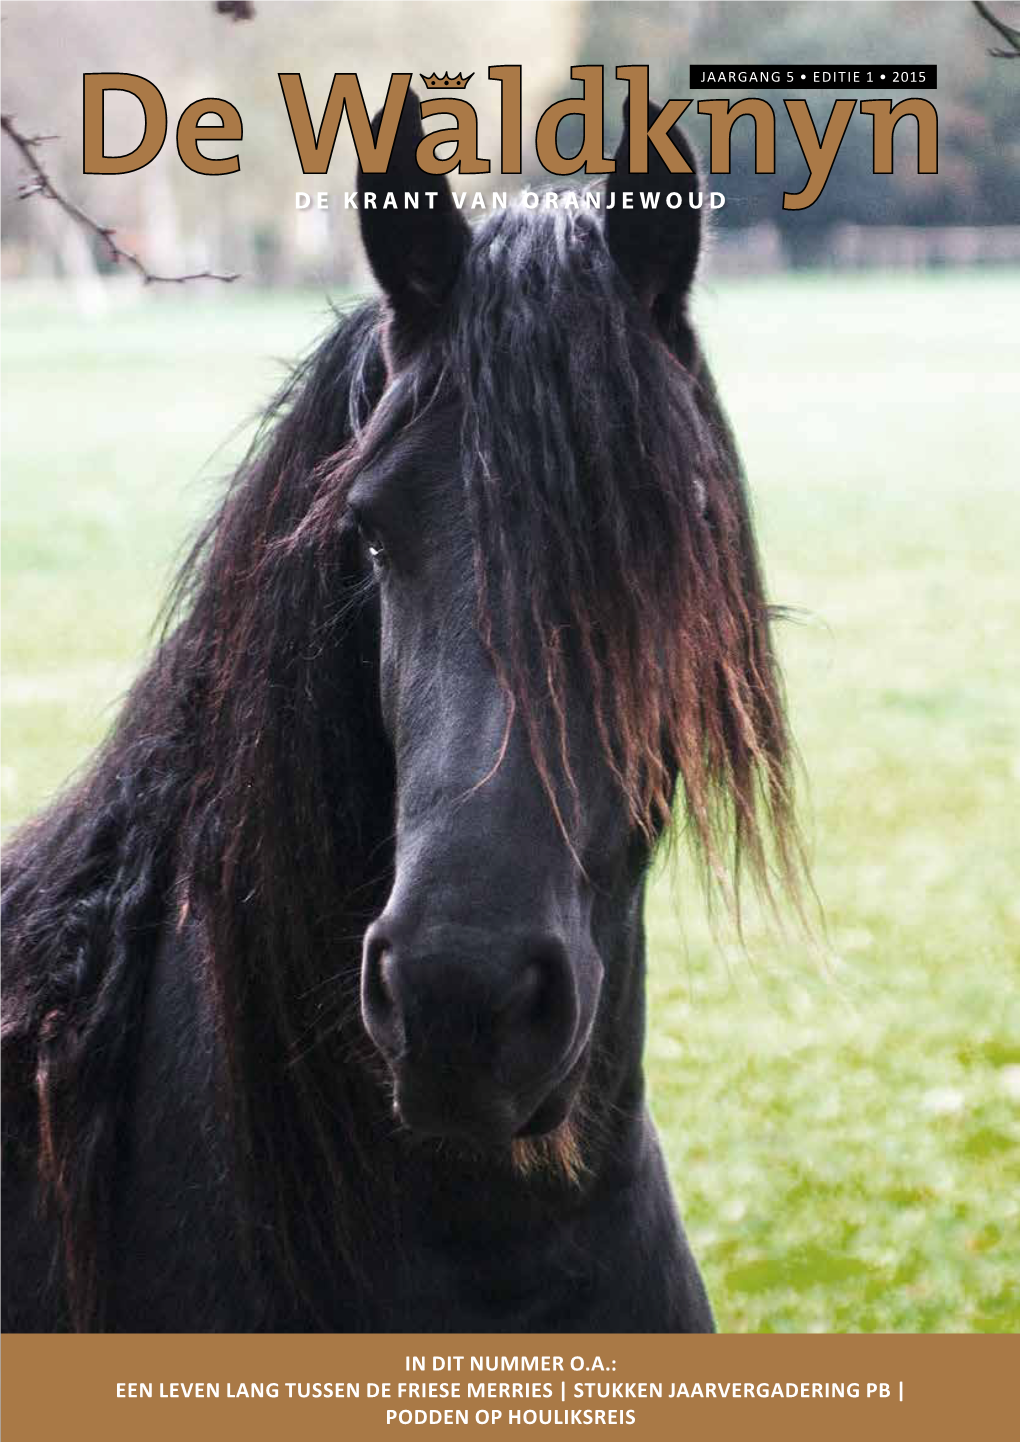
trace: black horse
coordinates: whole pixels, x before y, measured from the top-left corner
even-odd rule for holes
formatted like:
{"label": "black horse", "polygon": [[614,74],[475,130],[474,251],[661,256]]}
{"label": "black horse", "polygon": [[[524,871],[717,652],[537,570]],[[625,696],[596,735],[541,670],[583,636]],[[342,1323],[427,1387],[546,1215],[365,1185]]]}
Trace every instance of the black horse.
{"label": "black horse", "polygon": [[687,314],[700,237],[696,176],[671,176],[653,148],[649,175],[631,176],[627,127],[599,211],[579,192],[464,223],[445,181],[418,169],[419,105],[408,96],[387,176],[360,175],[363,241],[385,297],[344,318],[291,379],[183,571],[162,643],[85,778],[14,840],[6,862],[4,1325],[15,1330],[710,1330],[713,1317],[675,1207],[644,1095],[644,882],[651,855],[677,814],[710,873],[728,886],[742,858],[763,876],[794,863],[787,734],[739,462]]}

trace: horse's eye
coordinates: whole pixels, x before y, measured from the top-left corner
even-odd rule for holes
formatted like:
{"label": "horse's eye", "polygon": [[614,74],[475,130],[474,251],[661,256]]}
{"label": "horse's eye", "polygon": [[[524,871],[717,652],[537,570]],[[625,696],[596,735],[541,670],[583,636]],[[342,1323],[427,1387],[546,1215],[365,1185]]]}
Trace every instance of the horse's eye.
{"label": "horse's eye", "polygon": [[359,536],[374,566],[378,569],[384,567],[387,563],[387,553],[378,533],[360,512],[353,510],[352,517]]}

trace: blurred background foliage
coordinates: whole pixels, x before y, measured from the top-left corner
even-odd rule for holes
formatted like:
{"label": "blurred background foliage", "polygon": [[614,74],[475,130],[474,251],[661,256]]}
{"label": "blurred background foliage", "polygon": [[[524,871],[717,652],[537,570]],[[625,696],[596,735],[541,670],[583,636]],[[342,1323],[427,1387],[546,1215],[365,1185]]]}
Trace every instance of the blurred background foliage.
{"label": "blurred background foliage", "polygon": [[[3,104],[26,132],[58,135],[42,152],[53,177],[106,223],[117,225],[128,248],[141,247],[153,268],[238,270],[266,284],[365,279],[353,212],[342,210],[342,191],[350,187],[356,162],[345,121],[327,177],[303,176],[276,76],[281,70],[301,73],[314,120],[322,114],[334,71],[357,69],[370,114],[382,103],[391,71],[410,70],[420,91],[420,72],[476,72],[468,96],[479,114],[480,152],[493,160],[493,174],[471,179],[471,189],[515,188],[521,180],[498,175],[500,85],[485,78],[490,64],[523,64],[524,180],[546,183],[532,147],[539,115],[555,99],[581,90],[569,77],[572,63],[605,65],[606,154],[615,148],[625,87],[614,78],[617,64],[649,62],[652,98],[689,97],[688,64],[938,64],[939,173],[917,175],[915,122],[896,127],[894,175],[872,174],[871,119],[854,115],[821,199],[804,212],[783,211],[782,191],[802,189],[807,168],[782,102],[798,91],[768,94],[777,114],[776,175],[754,175],[752,122],[743,119],[734,126],[732,177],[715,182],[728,198],[717,219],[722,250],[733,232],[770,228],[772,264],[832,264],[843,252],[829,243],[838,227],[1019,227],[1017,79],[1009,64],[988,55],[997,38],[969,4],[906,0],[869,0],[855,4],[708,0],[703,3],[594,3],[446,4],[439,0],[373,0],[373,4],[259,0],[254,21],[234,24],[205,3],[108,3],[104,0],[16,0],[3,6]],[[168,138],[159,156],[142,171],[118,178],[81,175],[82,72],[99,70],[139,73],[157,84],[168,106]],[[6,275],[86,270],[99,254],[44,207],[20,205],[8,186],[2,199]],[[240,110],[245,130],[241,144],[207,143],[208,155],[240,154],[241,172],[216,179],[193,174],[180,162],[173,137],[184,106],[204,95],[226,97]],[[106,100],[107,152],[126,153],[141,137],[139,102],[116,92]],[[341,204],[332,210],[294,213],[293,191],[330,188]],[[840,91],[804,91],[819,134]],[[706,155],[709,123],[691,106],[683,123]],[[560,150],[575,154],[581,136],[569,118],[560,126]],[[869,263],[868,245],[851,247],[855,263]],[[1020,260],[1020,230],[1009,240],[1008,255]],[[1016,19],[1020,5],[999,4],[1002,17]],[[762,265],[761,235],[753,247]],[[435,116],[428,129],[450,123]]]}
{"label": "blurred background foliage", "polygon": [[[939,167],[937,175],[917,174],[916,128],[911,121],[896,127],[892,176],[874,176],[871,125],[852,119],[821,197],[804,212],[782,210],[782,192],[802,189],[808,170],[781,101],[800,97],[808,102],[817,133],[823,134],[834,100],[854,90],[761,92],[777,111],[775,176],[754,174],[754,128],[746,119],[732,131],[732,173],[741,183],[718,217],[722,227],[742,227],[768,220],[779,227],[791,258],[798,264],[822,259],[829,230],[842,221],[862,225],[992,225],[1020,223],[1020,138],[1017,75],[987,52],[998,39],[969,5],[918,0],[868,0],[855,4],[745,3],[735,0],[697,5],[587,5],[583,49],[593,59],[629,53],[635,26],[642,26],[641,53],[659,57],[661,81],[668,95],[689,96],[688,64],[773,65],[805,62],[823,66],[881,63],[938,65],[938,90],[922,93],[935,104],[939,119]],[[708,121],[689,109],[684,120],[704,155],[708,154]],[[738,86],[726,97],[734,101],[744,94]],[[615,124],[618,107],[606,107]],[[1019,6],[1000,6],[1004,16]]]}
{"label": "blurred background foliage", "polygon": [[[43,200],[15,201],[17,166],[4,149],[5,268],[21,282],[4,286],[3,809],[8,826],[40,807],[100,739],[145,655],[176,557],[217,495],[285,368],[328,322],[327,295],[343,303],[367,282],[348,214],[293,214],[293,189],[302,188],[275,72],[301,69],[314,111],[336,69],[358,69],[368,95],[382,97],[390,70],[477,69],[519,59],[527,65],[525,134],[549,99],[567,93],[570,63],[651,61],[654,95],[686,95],[687,62],[884,60],[939,63],[940,175],[878,180],[848,151],[814,210],[782,216],[782,188],[800,188],[803,164],[781,155],[775,177],[754,178],[736,151],[720,233],[697,287],[696,314],[747,463],[773,599],[804,613],[778,633],[805,777],[801,797],[827,930],[822,953],[749,912],[743,947],[724,918],[709,916],[682,859],[658,869],[649,902],[651,1095],[677,1192],[724,1330],[1020,1330],[1020,595],[1016,441],[1018,266],[926,266],[916,236],[1007,231],[1016,219],[1016,66],[985,56],[994,39],[965,4],[260,5],[252,26],[218,20],[209,5],[21,4],[4,9],[4,104],[30,130],[64,135],[45,152],[56,178],[166,270],[214,266],[244,271],[238,284],[143,289],[134,277],[97,276],[83,239]],[[171,117],[204,92],[233,99],[245,119],[241,175],[212,181],[186,172],[172,146],[140,176],[97,180],[79,174],[82,70],[133,69],[162,85]],[[833,260],[847,216],[871,234],[908,230],[910,271],[839,271]],[[343,191],[354,166],[339,146],[328,188]],[[825,248],[786,236],[791,225],[828,237]],[[482,135],[499,136],[496,113],[480,114]],[[616,143],[615,97],[607,107],[607,144]]]}

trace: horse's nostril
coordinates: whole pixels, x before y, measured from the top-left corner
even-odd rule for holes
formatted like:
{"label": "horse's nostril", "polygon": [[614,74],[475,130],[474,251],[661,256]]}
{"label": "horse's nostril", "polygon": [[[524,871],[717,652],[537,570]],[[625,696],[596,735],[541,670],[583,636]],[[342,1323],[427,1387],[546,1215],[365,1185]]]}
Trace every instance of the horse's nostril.
{"label": "horse's nostril", "polygon": [[553,1034],[563,1044],[572,1030],[575,1010],[569,963],[565,947],[555,939],[548,939],[533,947],[530,956],[520,971],[500,1009],[500,1021],[506,1031],[525,1029],[547,1037]]}
{"label": "horse's nostril", "polygon": [[517,979],[503,1003],[498,1009],[500,1020],[506,1025],[527,1022],[540,1011],[543,994],[546,988],[546,981],[543,967],[538,961],[528,963]]}
{"label": "horse's nostril", "polygon": [[389,1055],[399,1048],[399,1022],[396,1003],[387,975],[391,954],[389,942],[383,935],[370,935],[366,937],[361,993],[362,1011],[366,1028],[374,1042],[384,1054]]}
{"label": "horse's nostril", "polygon": [[562,941],[549,939],[540,949],[533,964],[538,966],[541,983],[533,999],[529,1020],[533,1026],[558,1040],[560,1046],[566,1048],[572,1040],[578,1020],[578,1001],[574,976],[567,950]]}
{"label": "horse's nostril", "polygon": [[369,995],[369,1002],[373,1009],[381,1013],[391,1009],[393,1004],[392,996],[385,980],[383,968],[386,955],[386,951],[381,951],[376,959],[370,964],[367,974],[367,984]]}

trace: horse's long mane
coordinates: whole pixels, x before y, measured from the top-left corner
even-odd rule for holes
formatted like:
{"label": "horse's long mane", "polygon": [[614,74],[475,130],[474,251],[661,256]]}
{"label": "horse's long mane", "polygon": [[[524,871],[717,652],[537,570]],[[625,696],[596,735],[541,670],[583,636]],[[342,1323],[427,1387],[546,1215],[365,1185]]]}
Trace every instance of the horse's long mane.
{"label": "horse's long mane", "polygon": [[473,530],[481,631],[568,837],[573,825],[566,674],[586,675],[595,722],[635,827],[657,838],[675,809],[674,776],[691,837],[718,877],[748,860],[759,876],[796,870],[786,728],[737,453],[682,306],[656,324],[639,307],[609,255],[599,218],[583,210],[508,210],[481,225],[436,331],[411,370],[387,381],[384,313],[372,305],[343,320],[292,377],[179,577],[173,623],[84,779],[14,840],[7,859],[5,1053],[13,1106],[35,1108],[39,1174],[63,1227],[71,1322],[102,1326],[102,1276],[115,1173],[152,962],[170,927],[201,938],[202,970],[218,1025],[225,1095],[251,1249],[300,1286],[301,1258],[353,1256],[350,1211],[366,1203],[357,1182],[379,1165],[360,1099],[369,1060],[356,1008],[359,938],[388,873],[393,781],[366,668],[357,547],[341,525],[347,488],[362,466],[440,399],[460,408],[465,501]]}
{"label": "horse's long mane", "polygon": [[[4,860],[4,1069],[10,1106],[36,1106],[38,1163],[45,1196],[58,1212],[64,1236],[70,1321],[81,1328],[103,1325],[101,1286],[118,1151],[153,959],[168,926],[200,930],[209,963],[205,969],[225,1054],[229,1113],[248,1179],[292,1189],[272,1199],[286,1219],[280,1243],[288,1251],[298,1231],[320,1241],[325,1219],[301,1215],[322,1190],[324,1169],[340,1168],[334,1137],[319,1134],[326,1122],[344,1122],[343,1074],[330,1047],[312,1044],[323,973],[358,955],[353,904],[374,868],[386,872],[367,820],[386,799],[388,761],[355,664],[349,664],[356,561],[349,548],[296,556],[277,549],[307,513],[320,463],[363,425],[385,384],[375,307],[367,307],[341,321],[292,376],[269,411],[218,512],[202,532],[178,576],[163,642],[131,692],[115,729],[80,781],[12,840]],[[342,1211],[346,1160],[334,1193]]]}

